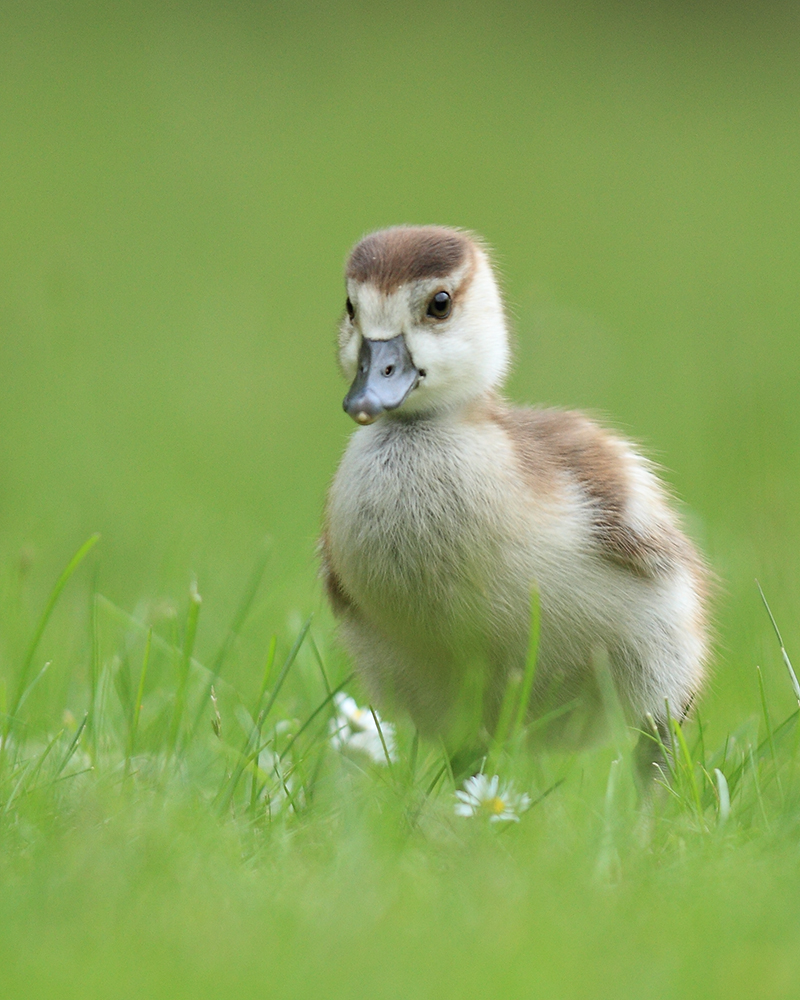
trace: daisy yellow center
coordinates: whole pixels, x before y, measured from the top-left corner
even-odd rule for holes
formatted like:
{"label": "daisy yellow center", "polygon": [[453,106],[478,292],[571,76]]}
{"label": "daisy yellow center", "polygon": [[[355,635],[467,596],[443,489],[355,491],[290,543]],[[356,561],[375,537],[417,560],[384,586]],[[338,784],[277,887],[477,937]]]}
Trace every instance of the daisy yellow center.
{"label": "daisy yellow center", "polygon": [[483,810],[493,815],[499,815],[505,811],[506,805],[503,799],[497,796],[485,800],[482,805]]}

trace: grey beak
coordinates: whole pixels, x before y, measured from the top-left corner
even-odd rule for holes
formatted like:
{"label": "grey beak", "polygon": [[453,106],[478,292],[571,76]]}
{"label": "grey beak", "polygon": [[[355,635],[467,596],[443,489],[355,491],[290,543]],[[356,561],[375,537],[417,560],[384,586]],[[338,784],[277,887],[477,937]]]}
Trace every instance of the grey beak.
{"label": "grey beak", "polygon": [[343,403],[343,408],[353,419],[362,424],[372,423],[382,412],[398,408],[419,382],[420,374],[409,353],[402,334],[387,341],[363,339],[359,353],[357,374]]}

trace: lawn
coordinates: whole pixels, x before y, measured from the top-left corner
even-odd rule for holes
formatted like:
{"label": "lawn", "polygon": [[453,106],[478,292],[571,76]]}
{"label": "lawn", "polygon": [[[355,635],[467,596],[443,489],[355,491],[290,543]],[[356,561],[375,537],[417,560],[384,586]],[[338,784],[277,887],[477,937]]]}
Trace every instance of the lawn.
{"label": "lawn", "polygon": [[[800,668],[800,243],[800,17],[791,9],[730,5],[444,3],[376,8],[361,4],[121,3],[110,6],[32,2],[0,5],[0,869],[0,980],[4,997],[316,996],[795,997],[800,976],[800,775],[798,702],[757,578],[794,665]],[[362,233],[397,222],[435,222],[475,229],[494,247],[515,332],[515,367],[507,389],[513,401],[585,408],[644,444],[680,500],[685,521],[717,576],[712,674],[665,782],[646,806],[638,803],[628,765],[633,734],[618,730],[609,746],[572,756],[530,756],[517,738],[495,748],[487,766],[532,801],[517,823],[455,815],[456,793],[438,746],[417,743],[407,721],[361,715],[369,753],[348,738],[340,693],[366,708],[318,583],[315,543],[325,490],[351,429],[332,345],[344,300],[341,267]]]}

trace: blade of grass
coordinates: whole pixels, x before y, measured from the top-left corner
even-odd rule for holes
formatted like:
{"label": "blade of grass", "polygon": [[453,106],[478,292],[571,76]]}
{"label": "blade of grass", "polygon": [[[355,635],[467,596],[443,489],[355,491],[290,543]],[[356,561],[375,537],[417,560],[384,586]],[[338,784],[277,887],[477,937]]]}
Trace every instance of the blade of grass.
{"label": "blade of grass", "polygon": [[430,796],[442,778],[447,773],[449,766],[449,760],[445,759],[445,761],[435,773],[433,778],[427,787],[425,795]]}
{"label": "blade of grass", "polygon": [[[772,725],[767,702],[763,672],[758,664],[756,668],[762,712],[766,729],[766,737],[768,741],[773,764],[776,770],[776,778],[777,776],[777,758]],[[781,783],[778,779],[779,789]]]}
{"label": "blade of grass", "polygon": [[705,827],[700,791],[694,765],[681,725],[676,719],[672,718],[671,722],[673,738],[676,742],[680,750],[683,762],[685,775],[698,821]]}
{"label": "blade of grass", "polygon": [[10,812],[12,804],[22,794],[28,794],[32,788],[22,793],[22,786],[28,777],[32,782],[40,772],[46,760],[63,734],[63,730],[57,733],[50,741],[38,760],[32,760],[22,768],[22,772],[13,789],[0,812],[0,824]]}
{"label": "blade of grass", "polygon": [[673,721],[669,701],[666,697],[664,700],[665,708],[665,728],[669,741],[668,754],[667,759],[670,765],[671,777],[673,781],[682,791],[683,781],[683,775],[680,766],[679,758],[674,746]]}
{"label": "blade of grass", "polygon": [[270,540],[266,538],[262,544],[262,551],[258,557],[236,612],[215,659],[212,667],[213,681],[218,676],[222,669],[232,646],[239,635],[248,617],[254,601],[260,587],[270,555]]}
{"label": "blade of grass", "polygon": [[[28,684],[28,679],[35,654],[50,618],[60,596],[71,577],[100,538],[100,534],[93,534],[75,553],[59,577],[51,592],[27,650],[18,676],[15,694],[11,702],[3,731],[4,741],[9,735],[13,721],[18,711]],[[0,748],[0,760],[2,757],[2,748]]]}
{"label": "blade of grass", "polygon": [[[261,715],[263,701],[268,685],[274,663],[277,645],[277,638],[274,634],[271,639],[264,670],[262,682],[259,692],[254,713],[255,723],[255,734],[254,739],[256,743],[260,743],[263,723],[263,719]],[[258,777],[256,764],[254,763],[252,771],[250,808],[251,817],[255,818],[255,812],[258,794]]]}
{"label": "blade of grass", "polygon": [[[768,739],[766,738],[756,747],[755,756],[750,750],[750,755],[743,758],[731,771],[727,779],[732,795],[743,775],[749,759],[753,756],[758,760],[771,752]],[[800,718],[800,710],[796,710],[780,724],[773,729],[773,739],[776,749],[782,745],[785,739],[793,734]],[[711,763],[715,763],[713,756]],[[724,758],[722,764],[724,765]]]}
{"label": "blade of grass", "polygon": [[211,675],[207,682],[205,689],[199,701],[197,710],[190,731],[190,738],[193,738],[201,722],[209,696],[211,686],[217,682],[227,658],[249,615],[262,581],[271,552],[270,539],[266,538],[262,543],[262,551],[259,555],[231,624],[210,669]]}
{"label": "blade of grass", "polygon": [[309,630],[313,617],[312,613],[303,625],[289,653],[265,706],[259,713],[258,720],[260,725],[267,718],[273,707],[288,673],[296,658]]}
{"label": "blade of grass", "polygon": [[[450,780],[450,784],[454,790],[457,786],[452,763],[452,759],[442,739],[440,741],[441,747],[444,757],[445,767],[445,771]],[[485,767],[487,762],[485,758],[482,766]]]}
{"label": "blade of grass", "polygon": [[603,830],[600,842],[595,868],[595,877],[602,881],[613,881],[619,878],[621,867],[621,862],[619,853],[616,843],[619,820],[617,804],[617,790],[622,761],[619,757],[611,760],[606,786],[603,808]]}
{"label": "blade of grass", "polygon": [[294,744],[299,738],[308,728],[319,714],[329,705],[333,702],[335,696],[347,686],[355,675],[351,673],[334,689],[312,713],[306,721],[292,738],[281,753],[279,759],[283,759],[288,753]]}
{"label": "blade of grass", "polygon": [[262,679],[262,683],[259,692],[254,717],[258,719],[269,682],[275,659],[277,647],[277,636],[273,635],[271,638]]}
{"label": "blade of grass", "polygon": [[88,718],[88,710],[84,715],[83,719],[71,741],[57,770],[53,780],[54,781],[58,779],[76,751],[82,734],[86,726]]}
{"label": "blade of grass", "polygon": [[150,628],[147,635],[140,674],[139,682],[131,716],[129,731],[128,753],[126,758],[125,775],[129,774],[131,759],[134,753],[146,677],[149,663],[152,641],[152,628]]}
{"label": "blade of grass", "polygon": [[539,639],[539,606],[538,591],[534,587],[531,592],[529,643],[523,670],[514,669],[510,672],[504,692],[490,755],[492,768],[497,758],[519,734],[525,718],[535,677]]}
{"label": "blade of grass", "polygon": [[659,748],[661,756],[668,770],[669,781],[674,784],[676,781],[676,774],[671,750],[667,748],[662,737],[659,727],[651,713],[646,713],[646,720],[650,728],[649,732],[642,730],[642,733],[647,736],[655,742]]}
{"label": "blade of grass", "polygon": [[799,682],[785,648],[779,628],[758,580],[755,580],[756,584],[778,640],[782,657],[785,665],[789,674],[794,693],[799,705],[800,705],[800,682]]}
{"label": "blade of grass", "polygon": [[168,744],[169,753],[173,753],[177,745],[185,704],[189,673],[197,630],[202,599],[198,591],[194,580],[190,587],[189,605],[182,654],[180,662],[178,682],[175,703]]}
{"label": "blade of grass", "polygon": [[257,759],[262,750],[266,748],[270,741],[263,744],[256,743],[255,751],[251,749],[263,722],[268,716],[274,705],[281,688],[309,630],[314,615],[310,615],[302,627],[294,643],[271,692],[267,703],[260,712],[252,734],[247,739],[243,750],[230,778],[222,786],[217,796],[218,810],[221,816],[227,811],[241,776],[252,761]]}
{"label": "blade of grass", "polygon": [[[141,633],[146,636],[151,626],[133,616],[115,604],[102,594],[98,594],[98,604],[105,610],[107,614],[119,624],[134,628]],[[177,640],[169,641],[154,631],[152,637],[152,641],[154,648],[169,656],[175,656],[179,661],[184,647],[178,645]],[[192,655],[190,662],[191,668],[209,678],[212,674],[211,670]],[[235,695],[238,695],[238,691],[221,677],[217,677],[215,683],[219,687],[225,688]]]}
{"label": "blade of grass", "polygon": [[766,827],[767,831],[771,831],[771,826],[762,795],[761,783],[758,771],[758,763],[753,753],[752,745],[748,747],[748,758],[750,765],[759,808]]}
{"label": "blade of grass", "polygon": [[390,774],[392,774],[392,763],[384,736],[382,730],[379,718],[372,705],[369,705],[370,712],[375,723],[387,765]]}
{"label": "blade of grass", "polygon": [[705,732],[703,722],[699,714],[696,716],[697,734],[697,738],[693,750],[693,754],[699,758],[700,765],[705,769],[706,763]]}
{"label": "blade of grass", "polygon": [[88,733],[91,745],[93,760],[97,754],[97,743],[95,727],[95,712],[100,670],[100,644],[99,619],[97,598],[98,592],[98,574],[97,569],[93,575],[89,609],[90,617],[90,669],[89,714]]}
{"label": "blade of grass", "polygon": [[419,747],[419,731],[415,729],[410,751],[409,757],[408,776],[409,784],[413,785],[415,777]]}
{"label": "blade of grass", "polygon": [[331,690],[327,675],[322,658],[313,635],[312,634],[309,638],[312,651],[319,668],[322,675],[324,685],[327,693],[330,694]]}
{"label": "blade of grass", "polygon": [[48,670],[51,665],[52,661],[47,661],[36,676],[30,683],[22,694],[18,702],[17,711],[19,711],[24,705],[30,695]]}
{"label": "blade of grass", "polygon": [[719,801],[718,824],[720,827],[726,822],[730,814],[730,794],[728,784],[723,772],[719,769],[715,767],[714,772],[716,780]]}
{"label": "blade of grass", "polygon": [[536,732],[540,729],[546,728],[551,722],[571,712],[580,706],[580,699],[576,698],[534,719],[526,728],[527,734],[532,734]]}
{"label": "blade of grass", "polygon": [[531,591],[530,608],[530,625],[529,640],[524,675],[517,709],[512,728],[511,736],[512,742],[516,742],[525,720],[533,688],[538,658],[540,631],[540,603],[538,589],[534,587]]}

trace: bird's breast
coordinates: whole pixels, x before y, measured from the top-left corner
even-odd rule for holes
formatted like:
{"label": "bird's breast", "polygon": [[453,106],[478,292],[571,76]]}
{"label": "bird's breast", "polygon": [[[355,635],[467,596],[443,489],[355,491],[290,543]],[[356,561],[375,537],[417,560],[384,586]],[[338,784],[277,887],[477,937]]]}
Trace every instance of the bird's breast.
{"label": "bird's breast", "polygon": [[355,432],[334,480],[328,503],[328,529],[332,564],[346,592],[370,617],[395,627],[442,633],[452,628],[462,635],[485,630],[485,621],[525,572],[516,564],[519,547],[512,502],[514,487],[505,441],[491,429],[462,431],[401,424],[389,422]]}

